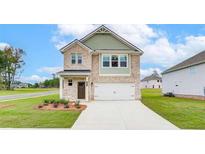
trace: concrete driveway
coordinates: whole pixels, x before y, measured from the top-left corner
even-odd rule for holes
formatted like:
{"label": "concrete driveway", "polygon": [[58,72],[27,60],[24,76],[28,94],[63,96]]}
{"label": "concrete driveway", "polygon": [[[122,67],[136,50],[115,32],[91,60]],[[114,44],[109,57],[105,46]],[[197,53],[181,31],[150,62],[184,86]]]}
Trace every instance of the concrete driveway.
{"label": "concrete driveway", "polygon": [[37,97],[49,95],[56,94],[60,91],[56,91],[56,90],[54,91],[39,92],[33,93],[22,94],[8,95],[4,96],[0,96],[0,102],[8,101],[12,100],[23,99]]}
{"label": "concrete driveway", "polygon": [[123,129],[134,130],[138,129],[141,130],[161,130],[178,129],[178,128],[145,106],[139,101],[97,101],[95,102],[87,103],[88,107],[85,111],[83,111],[78,119],[74,124],[72,128],[73,129],[81,129],[96,130],[100,129],[105,130],[103,129],[114,130],[125,130]]}

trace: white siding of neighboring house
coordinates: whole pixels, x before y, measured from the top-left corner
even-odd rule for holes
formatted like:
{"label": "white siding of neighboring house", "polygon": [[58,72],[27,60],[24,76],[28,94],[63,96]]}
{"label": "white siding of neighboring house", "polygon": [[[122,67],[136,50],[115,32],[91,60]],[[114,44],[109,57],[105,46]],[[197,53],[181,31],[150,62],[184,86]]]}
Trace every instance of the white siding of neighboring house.
{"label": "white siding of neighboring house", "polygon": [[198,65],[194,66],[184,69],[173,72],[167,74],[163,74],[162,77],[162,92],[164,93],[171,92],[175,94],[188,95],[205,96],[204,87],[205,89],[205,64],[200,64],[202,65]]}
{"label": "white siding of neighboring house", "polygon": [[[160,80],[151,80],[149,81],[141,81],[141,88],[162,88],[162,82],[161,84]],[[158,81],[159,81],[159,82],[158,83]]]}

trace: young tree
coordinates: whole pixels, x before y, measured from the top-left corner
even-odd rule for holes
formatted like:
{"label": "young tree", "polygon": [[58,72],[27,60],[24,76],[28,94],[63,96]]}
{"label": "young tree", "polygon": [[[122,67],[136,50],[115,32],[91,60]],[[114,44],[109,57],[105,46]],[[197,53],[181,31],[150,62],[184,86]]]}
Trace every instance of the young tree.
{"label": "young tree", "polygon": [[5,60],[3,56],[3,52],[4,51],[0,50],[0,89],[3,89],[4,88],[3,77],[2,75],[4,66]]}
{"label": "young tree", "polygon": [[25,63],[23,59],[23,55],[26,53],[21,49],[19,48],[7,47],[1,52],[0,56],[1,70],[1,76],[5,85],[6,89],[10,90],[11,89],[11,85],[14,81],[16,76],[21,74],[23,70],[22,71],[22,66],[26,64]]}

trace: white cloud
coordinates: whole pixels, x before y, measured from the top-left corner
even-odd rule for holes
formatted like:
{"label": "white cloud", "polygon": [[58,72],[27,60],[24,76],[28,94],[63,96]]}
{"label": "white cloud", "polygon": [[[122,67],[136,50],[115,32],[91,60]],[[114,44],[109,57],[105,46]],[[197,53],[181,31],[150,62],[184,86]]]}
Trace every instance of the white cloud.
{"label": "white cloud", "polygon": [[0,42],[0,50],[4,50],[5,48],[10,46],[8,43]]}
{"label": "white cloud", "polygon": [[57,29],[56,34],[52,37],[51,41],[54,42],[56,48],[59,49],[64,46],[69,42],[67,40],[66,42],[65,36],[71,35],[75,38],[79,39],[81,38],[92,31],[98,27],[98,25],[91,25],[87,24],[75,25],[72,24],[68,25],[57,25]]}
{"label": "white cloud", "polygon": [[42,72],[51,74],[56,73],[64,69],[61,67],[41,67],[43,68],[39,68],[38,71],[38,72]]}
{"label": "white cloud", "polygon": [[143,47],[144,53],[144,54],[142,57],[142,62],[144,63],[157,64],[162,66],[163,67],[169,67],[182,61],[183,60],[192,56],[195,54],[199,53],[200,51],[205,50],[205,36],[188,36],[184,38],[184,43],[181,43],[171,44],[166,37],[162,37],[158,39],[153,43],[151,44],[147,44]]}
{"label": "white cloud", "polygon": [[[159,34],[153,30],[153,29],[146,25],[129,25],[127,24],[117,25],[113,24],[115,25],[107,25],[110,29],[114,31],[118,34],[134,44],[141,46],[150,41],[149,39],[152,38],[158,37]],[[79,39],[81,38],[95,29],[100,25],[58,25],[56,34],[52,37],[52,40],[58,49],[67,44],[69,42],[65,41],[64,36],[72,35],[75,38]]]}
{"label": "white cloud", "polygon": [[[178,43],[173,43],[168,40],[166,33],[159,30],[154,29],[148,25],[123,25],[106,25],[112,30],[129,41],[135,45],[139,47],[144,51],[144,55],[142,57],[142,64],[154,64],[161,67],[166,68],[170,67],[195,54],[205,49],[205,36],[190,36],[182,37],[180,41],[177,38]],[[58,25],[56,35],[52,39],[56,47],[59,48],[68,43],[65,38],[65,36],[69,36],[71,35],[75,38],[80,38],[100,25]]]}
{"label": "white cloud", "polygon": [[141,78],[143,78],[150,75],[155,71],[156,71],[160,74],[162,72],[160,68],[150,68],[146,69],[140,69]]}
{"label": "white cloud", "polygon": [[29,83],[40,82],[47,80],[45,79],[50,79],[48,77],[36,75],[32,75],[30,76],[24,76],[20,77],[20,81],[25,82],[31,82]]}
{"label": "white cloud", "polygon": [[59,25],[57,26],[58,30],[58,34],[62,36],[68,35],[72,35],[76,38],[78,38],[82,37],[90,32],[96,28],[97,28],[98,25],[91,25],[87,24],[75,25],[71,24],[73,25]]}
{"label": "white cloud", "polygon": [[146,44],[149,43],[151,38],[155,38],[159,37],[159,32],[154,31],[154,29],[153,29],[147,25],[142,25],[144,24],[135,25],[124,24],[120,25],[108,25],[109,28],[118,34],[132,43],[140,47],[141,47]]}
{"label": "white cloud", "polygon": [[164,67],[169,66],[176,60],[177,60],[178,56],[181,53],[177,53],[173,48],[167,39],[167,38],[163,37],[165,38],[160,38],[155,41],[155,42],[151,44],[147,44],[143,47],[144,55],[142,57],[142,62],[145,63],[149,63],[161,65]]}
{"label": "white cloud", "polygon": [[177,51],[181,53],[183,57],[184,56],[186,58],[199,52],[203,50],[205,50],[205,36],[188,36],[186,37],[185,38],[185,43],[183,44],[178,44],[174,45],[177,47],[175,47]]}

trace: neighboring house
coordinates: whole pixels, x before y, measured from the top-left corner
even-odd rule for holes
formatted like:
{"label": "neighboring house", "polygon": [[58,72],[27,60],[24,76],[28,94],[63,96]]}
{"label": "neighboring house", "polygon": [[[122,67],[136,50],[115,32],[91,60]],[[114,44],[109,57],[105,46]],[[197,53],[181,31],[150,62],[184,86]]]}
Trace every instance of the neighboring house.
{"label": "neighboring house", "polygon": [[28,83],[23,83],[19,81],[15,81],[11,86],[13,88],[28,88],[29,83],[28,85]]}
{"label": "neighboring house", "polygon": [[157,72],[158,71],[154,71],[153,74],[152,74],[149,76],[148,76],[141,80],[141,88],[162,88],[162,78],[160,76]]}
{"label": "neighboring house", "polygon": [[176,96],[180,97],[184,97],[200,99],[205,99],[205,51],[202,52],[194,56],[171,68],[167,70],[162,73],[162,79],[163,83],[162,90],[163,93],[171,92],[175,94]]}
{"label": "neighboring house", "polygon": [[141,98],[140,89],[140,57],[144,52],[103,25],[98,28],[81,39],[79,40],[76,39],[62,48],[60,50],[64,56],[64,71],[59,72],[58,74],[60,78],[60,98],[75,100],[80,99],[89,101],[92,100],[133,100]]}

